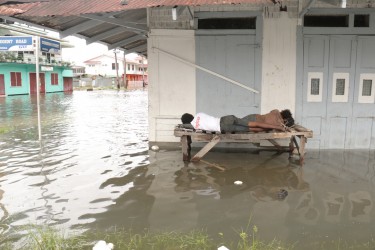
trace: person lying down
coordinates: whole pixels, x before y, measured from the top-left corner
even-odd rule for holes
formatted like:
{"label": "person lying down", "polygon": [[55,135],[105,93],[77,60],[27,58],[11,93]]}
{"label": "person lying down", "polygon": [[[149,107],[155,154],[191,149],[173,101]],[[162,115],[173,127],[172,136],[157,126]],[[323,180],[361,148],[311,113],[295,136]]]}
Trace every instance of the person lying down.
{"label": "person lying down", "polygon": [[220,117],[214,117],[209,115],[201,112],[197,113],[194,117],[192,114],[186,113],[181,116],[182,123],[197,130],[203,130],[219,132],[225,133],[226,132],[232,133],[235,132],[265,132],[271,130],[286,131],[286,128],[294,125],[294,120],[290,111],[291,110],[286,109],[281,111],[275,109],[268,113],[263,115],[257,114],[251,114],[246,116],[242,118],[239,118],[233,115],[229,115]]}

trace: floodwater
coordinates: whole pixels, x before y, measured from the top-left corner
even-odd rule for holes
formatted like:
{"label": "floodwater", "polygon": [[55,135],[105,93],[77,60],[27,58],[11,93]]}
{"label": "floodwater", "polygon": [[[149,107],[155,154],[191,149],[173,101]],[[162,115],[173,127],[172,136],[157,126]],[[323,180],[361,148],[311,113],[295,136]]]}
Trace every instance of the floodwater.
{"label": "floodwater", "polygon": [[[374,185],[375,179],[375,156],[373,151],[308,151],[303,168],[299,166],[298,159],[288,159],[288,154],[269,151],[228,151],[218,150],[208,153],[200,163],[183,163],[180,148],[163,148],[157,152],[151,151],[148,144],[147,90],[123,91],[102,91],[47,94],[41,97],[42,144],[38,140],[36,99],[29,96],[16,96],[0,98],[0,145],[0,234],[11,234],[15,229],[28,224],[47,224],[68,230],[110,229],[116,227],[138,230],[186,232],[195,229],[203,229],[214,238],[222,237],[238,242],[241,230],[253,233],[253,225],[257,227],[257,238],[268,241],[276,239],[295,245],[297,249],[313,249],[325,242],[338,241],[356,244],[371,242],[375,231]],[[282,189],[288,191],[286,197],[277,196]]]}

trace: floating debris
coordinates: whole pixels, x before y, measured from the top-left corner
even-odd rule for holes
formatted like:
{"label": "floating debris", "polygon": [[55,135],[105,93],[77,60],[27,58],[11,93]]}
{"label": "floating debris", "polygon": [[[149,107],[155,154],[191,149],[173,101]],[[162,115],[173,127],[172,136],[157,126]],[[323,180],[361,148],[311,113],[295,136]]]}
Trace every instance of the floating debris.
{"label": "floating debris", "polygon": [[277,199],[282,200],[284,200],[288,194],[289,193],[285,190],[283,189],[279,189],[281,190],[277,193]]}
{"label": "floating debris", "polygon": [[108,244],[103,240],[101,240],[97,242],[94,246],[92,250],[111,250],[115,247],[114,246],[112,243],[108,243]]}
{"label": "floating debris", "polygon": [[221,246],[217,249],[220,250],[230,250],[228,248],[224,246]]}
{"label": "floating debris", "polygon": [[244,182],[238,180],[233,183],[236,185],[242,185],[243,183]]}

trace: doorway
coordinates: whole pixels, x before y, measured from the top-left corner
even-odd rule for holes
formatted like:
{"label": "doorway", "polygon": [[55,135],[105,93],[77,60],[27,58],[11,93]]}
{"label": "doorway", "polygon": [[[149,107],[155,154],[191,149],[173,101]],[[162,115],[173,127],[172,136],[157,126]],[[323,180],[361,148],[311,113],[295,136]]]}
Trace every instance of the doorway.
{"label": "doorway", "polygon": [[375,143],[373,139],[375,134],[374,121],[375,111],[373,107],[374,103],[375,65],[375,37],[369,36],[343,35],[305,35],[303,43],[304,63],[303,73],[302,124],[314,130],[314,138],[313,143],[308,143],[315,148],[345,149],[362,148],[375,148]]}

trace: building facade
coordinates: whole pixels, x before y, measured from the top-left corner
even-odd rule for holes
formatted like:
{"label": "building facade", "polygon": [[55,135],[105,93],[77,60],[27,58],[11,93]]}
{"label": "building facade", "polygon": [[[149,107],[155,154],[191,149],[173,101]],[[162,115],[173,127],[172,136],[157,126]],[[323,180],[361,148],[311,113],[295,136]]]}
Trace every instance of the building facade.
{"label": "building facade", "polygon": [[[0,96],[36,94],[37,93],[36,60],[36,56],[33,51],[0,51]],[[38,63],[40,67],[39,71],[40,85],[40,93],[63,92],[73,91],[73,72],[70,67],[70,63],[62,62],[61,55],[53,53],[40,51],[40,55],[38,59]]]}
{"label": "building facade", "polygon": [[[36,67],[34,63],[12,62],[0,62],[0,95],[8,96],[11,95],[19,95],[36,94],[37,90],[36,77]],[[40,71],[39,75],[40,77],[40,93],[65,92],[73,91],[73,78],[72,70],[63,66],[51,65],[48,67],[52,67],[52,71]]]}
{"label": "building facade", "polygon": [[149,97],[149,129],[151,142],[168,142],[179,141],[173,135],[173,127],[179,123],[181,114],[186,113],[205,112],[218,117],[230,114],[241,116],[253,113],[266,113],[273,109],[290,109],[294,114],[296,122],[314,131],[314,137],[306,144],[310,148],[353,149],[375,149],[374,107],[375,59],[375,12],[371,1],[345,1],[345,4],[330,4],[325,1],[283,1],[276,4],[255,4],[195,6],[181,10],[175,21],[172,17],[172,8],[156,8],[149,10],[150,32],[148,43],[148,52],[150,78]]}
{"label": "building facade", "polygon": [[[266,113],[273,109],[289,109],[293,112],[296,122],[314,131],[314,137],[306,146],[310,148],[349,149],[375,149],[374,103],[375,45],[375,0],[246,0],[184,1],[178,0],[150,2],[146,0],[128,1],[124,4],[114,0],[95,6],[87,6],[83,0],[65,0],[66,8],[58,10],[52,2],[33,6],[19,4],[16,9],[0,6],[0,12],[14,20],[18,17],[59,30],[64,35],[76,33],[87,38],[87,42],[100,41],[110,45],[111,49],[121,48],[128,53],[135,52],[147,55],[149,82],[149,142],[177,142],[178,138],[173,135],[174,126],[179,123],[181,114],[186,113],[206,112],[217,117],[230,114],[242,116],[252,113]],[[87,22],[87,13],[97,13],[94,20]],[[76,21],[67,23],[64,16],[69,16]],[[104,17],[99,13],[109,13],[110,17]],[[71,6],[81,5],[78,9]]]}
{"label": "building facade", "polygon": [[97,76],[110,77],[116,77],[118,72],[118,77],[123,77],[125,71],[126,73],[126,79],[129,81],[143,81],[147,82],[147,75],[148,77],[147,68],[147,60],[139,56],[129,56],[125,58],[125,68],[124,65],[124,60],[123,56],[117,56],[117,69],[115,64],[116,58],[111,55],[101,55],[94,58],[84,61],[85,67],[85,73],[89,75]]}

